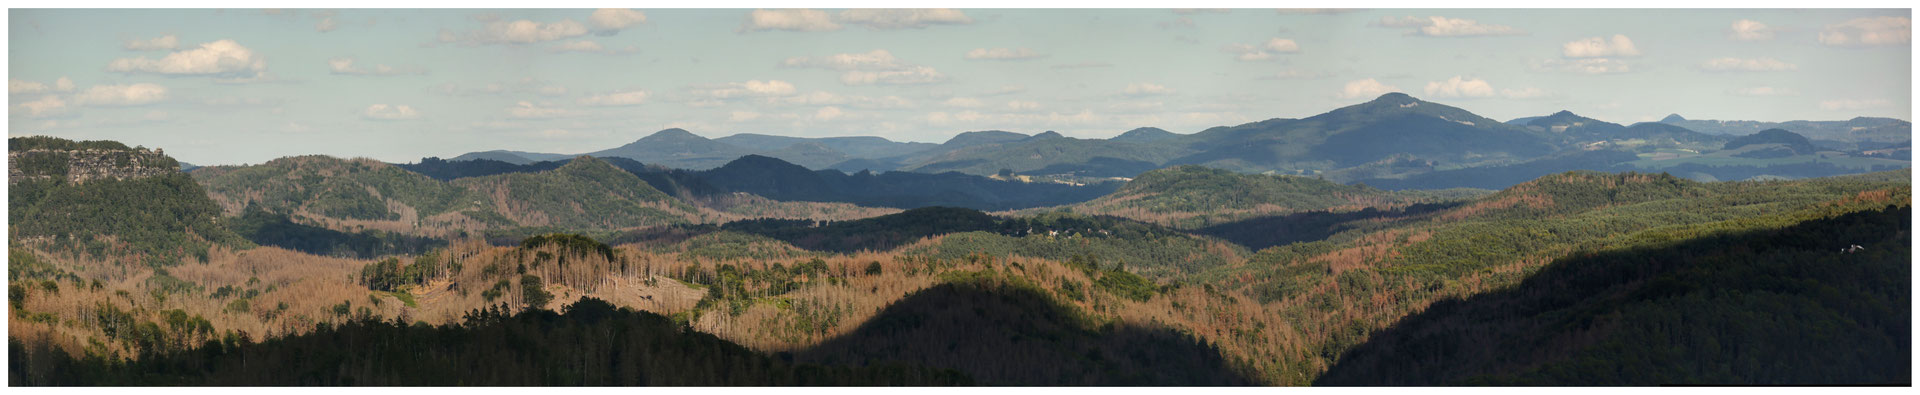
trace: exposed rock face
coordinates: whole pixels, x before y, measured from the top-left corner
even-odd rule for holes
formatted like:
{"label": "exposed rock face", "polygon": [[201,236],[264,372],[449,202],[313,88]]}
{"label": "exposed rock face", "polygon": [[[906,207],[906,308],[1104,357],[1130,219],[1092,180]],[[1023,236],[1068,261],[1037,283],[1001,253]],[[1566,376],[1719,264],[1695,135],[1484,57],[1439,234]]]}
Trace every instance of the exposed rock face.
{"label": "exposed rock face", "polygon": [[101,149],[67,150],[33,149],[20,151],[8,151],[9,185],[31,179],[63,178],[70,183],[84,183],[89,181],[109,178],[123,180],[157,176],[178,172],[177,164],[158,149],[111,150]]}

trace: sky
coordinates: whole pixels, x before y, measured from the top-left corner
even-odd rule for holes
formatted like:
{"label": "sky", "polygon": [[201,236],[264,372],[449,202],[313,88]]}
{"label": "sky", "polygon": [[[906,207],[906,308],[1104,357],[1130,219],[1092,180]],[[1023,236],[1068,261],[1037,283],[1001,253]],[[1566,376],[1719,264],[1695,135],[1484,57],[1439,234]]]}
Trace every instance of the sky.
{"label": "sky", "polygon": [[8,13],[8,134],[111,140],[164,149],[174,158],[200,165],[257,163],[283,156],[317,154],[401,162],[497,149],[580,154],[621,145],[665,128],[681,128],[706,137],[751,133],[814,137],[871,135],[902,141],[941,142],[960,132],[989,129],[1103,139],[1141,126],[1181,133],[1268,119],[1307,117],[1397,91],[1502,120],[1565,111],[1620,124],[1657,120],[1673,112],[1693,120],[1842,120],[1864,115],[1912,120],[1911,10],[1668,10],[1376,9],[1372,10],[978,9],[854,10],[828,9],[344,9],[12,10]]}

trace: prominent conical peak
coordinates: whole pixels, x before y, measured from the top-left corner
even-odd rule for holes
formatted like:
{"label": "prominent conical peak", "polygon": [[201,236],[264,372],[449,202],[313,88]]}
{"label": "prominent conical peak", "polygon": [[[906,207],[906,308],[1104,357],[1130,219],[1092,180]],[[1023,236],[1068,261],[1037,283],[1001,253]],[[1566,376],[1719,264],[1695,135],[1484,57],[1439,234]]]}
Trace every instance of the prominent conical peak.
{"label": "prominent conical peak", "polygon": [[1373,100],[1369,103],[1382,104],[1391,104],[1404,106],[1410,104],[1415,104],[1420,102],[1420,100],[1404,93],[1396,92],[1393,92],[1384,94]]}
{"label": "prominent conical peak", "polygon": [[1061,134],[1054,131],[1045,131],[1045,132],[1038,134],[1028,138],[1028,140],[1053,139],[1066,137]]}
{"label": "prominent conical peak", "polygon": [[681,128],[669,128],[653,133],[645,138],[684,138],[688,137],[705,139]]}
{"label": "prominent conical peak", "polygon": [[1580,117],[1568,110],[1561,110],[1561,111],[1551,114],[1550,117]]}
{"label": "prominent conical peak", "polygon": [[1679,122],[1686,121],[1686,119],[1676,113],[1675,114],[1671,114],[1660,120],[1660,122],[1665,123]]}

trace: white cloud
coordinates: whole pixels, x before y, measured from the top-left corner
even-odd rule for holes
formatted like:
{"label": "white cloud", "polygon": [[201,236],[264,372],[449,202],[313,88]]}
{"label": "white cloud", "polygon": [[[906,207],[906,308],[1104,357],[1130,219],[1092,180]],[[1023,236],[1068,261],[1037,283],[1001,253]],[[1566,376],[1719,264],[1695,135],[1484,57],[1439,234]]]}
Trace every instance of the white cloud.
{"label": "white cloud", "polygon": [[828,121],[840,118],[846,115],[839,107],[827,106],[817,110],[814,116],[814,120]]}
{"label": "white cloud", "polygon": [[93,106],[133,106],[151,104],[166,99],[169,91],[164,86],[148,83],[137,83],[128,85],[97,85],[75,95],[75,102],[80,105]]}
{"label": "white cloud", "polygon": [[568,52],[586,52],[591,53],[604,52],[605,48],[599,43],[589,40],[579,40],[552,46],[548,48],[549,52],[559,53]]}
{"label": "white cloud", "polygon": [[546,119],[566,117],[576,115],[574,111],[562,108],[549,107],[528,101],[520,101],[513,106],[508,108],[507,112],[509,117],[520,119]]}
{"label": "white cloud", "polygon": [[967,108],[975,108],[983,106],[983,102],[977,99],[964,97],[954,97],[943,102],[943,105],[950,107]]}
{"label": "white cloud", "polygon": [[1037,110],[1041,107],[1039,103],[1031,101],[1025,101],[1015,100],[1007,102],[1007,108],[1012,111],[1032,111]]}
{"label": "white cloud", "polygon": [[1744,59],[1728,57],[1709,60],[1699,66],[1701,70],[1712,72],[1755,72],[1788,71],[1796,70],[1798,66],[1770,58]]}
{"label": "white cloud", "polygon": [[1550,93],[1538,88],[1531,87],[1522,89],[1501,89],[1501,96],[1510,99],[1533,99],[1551,96]]}
{"label": "white cloud", "polygon": [[730,112],[729,122],[746,122],[755,120],[760,118],[763,116],[759,112],[735,110]]}
{"label": "white cloud", "polygon": [[866,26],[873,29],[887,30],[911,28],[920,29],[935,25],[969,24],[974,21],[960,10],[950,9],[850,9],[840,12],[835,19],[841,23]]}
{"label": "white cloud", "polygon": [[716,99],[724,99],[754,97],[775,97],[792,96],[797,91],[793,85],[785,81],[773,80],[762,81],[756,80],[693,88],[692,93],[698,96]]}
{"label": "white cloud", "polygon": [[1827,45],[1856,47],[1863,46],[1891,46],[1908,44],[1911,39],[1911,20],[1907,17],[1881,16],[1854,19],[1838,24],[1828,26],[1818,36],[1820,42]]}
{"label": "white cloud", "polygon": [[403,105],[373,104],[362,112],[362,117],[371,120],[399,120],[418,119],[419,113],[410,106]]}
{"label": "white cloud", "polygon": [[747,19],[738,30],[739,32],[778,30],[800,32],[817,32],[842,30],[842,26],[832,21],[831,17],[825,12],[812,9],[782,9],[778,10],[756,9],[748,14]]}
{"label": "white cloud", "polygon": [[363,68],[356,66],[356,59],[348,57],[328,59],[328,64],[332,74],[341,75],[372,75],[379,76],[428,74],[426,70],[418,68],[397,68],[384,64],[378,64],[370,68]]}
{"label": "white cloud", "polygon": [[1769,86],[1756,86],[1758,87],[1738,88],[1727,91],[1728,94],[1738,96],[1766,97],[1775,96],[1794,96],[1799,95],[1797,91],[1786,88],[1780,88]]}
{"label": "white cloud", "polygon": [[841,54],[819,57],[795,57],[786,59],[781,65],[788,67],[819,68],[839,71],[858,70],[880,70],[900,68],[906,66],[893,56],[889,51],[877,49],[866,53],[853,53]]}
{"label": "white cloud", "polygon": [[507,82],[493,82],[468,85],[450,82],[426,88],[428,92],[451,96],[473,96],[515,94],[535,94],[543,96],[558,96],[565,95],[568,91],[568,87],[533,78],[527,77],[517,81]]}
{"label": "white cloud", "polygon": [[1432,37],[1463,37],[1486,36],[1521,35],[1527,32],[1510,26],[1487,24],[1482,24],[1474,20],[1450,18],[1440,16],[1420,17],[1407,16],[1398,18],[1392,17],[1384,17],[1373,25],[1392,28],[1413,28],[1404,34]]}
{"label": "white cloud", "polygon": [[1629,57],[1639,56],[1640,53],[1631,39],[1624,35],[1616,34],[1610,38],[1602,37],[1594,37],[1570,42],[1563,44],[1563,56],[1569,58]]}
{"label": "white cloud", "polygon": [[946,76],[929,66],[911,66],[898,70],[874,71],[849,71],[842,74],[841,81],[845,85],[908,85],[925,84],[941,82],[946,80]]}
{"label": "white cloud", "polygon": [[165,35],[164,36],[148,39],[134,39],[128,40],[123,43],[123,48],[130,51],[173,50],[178,48],[179,41],[176,35]]}
{"label": "white cloud", "polygon": [[107,67],[108,71],[132,73],[139,72],[172,75],[188,75],[234,77],[250,77],[258,75],[266,69],[265,60],[232,40],[220,40],[202,44],[197,48],[171,53],[159,59],[143,58],[123,58],[112,61]]}
{"label": "white cloud", "polygon": [[1281,53],[1292,53],[1300,51],[1298,44],[1293,39],[1271,38],[1262,46],[1266,50]]}
{"label": "white cloud", "polygon": [[1101,68],[1114,66],[1110,63],[1104,62],[1079,62],[1077,63],[1052,65],[1051,68],[1058,69],[1071,69],[1094,68]]}
{"label": "white cloud", "polygon": [[1586,74],[1606,74],[1625,73],[1631,71],[1631,65],[1624,61],[1616,59],[1600,58],[1587,58],[1583,59],[1549,59],[1533,63],[1533,69],[1541,71],[1553,71]]}
{"label": "white cloud", "polygon": [[1399,88],[1384,84],[1372,78],[1350,81],[1343,88],[1338,97],[1345,99],[1364,98],[1374,97],[1393,92],[1399,91]]}
{"label": "white cloud", "polygon": [[1728,35],[1729,39],[1741,41],[1759,41],[1770,40],[1774,37],[1775,33],[1774,29],[1761,22],[1745,19],[1734,21],[1728,31]]}
{"label": "white cloud", "polygon": [[1328,72],[1316,72],[1297,69],[1286,69],[1273,74],[1262,76],[1255,79],[1264,80],[1300,80],[1329,78],[1334,76],[1334,73]]}
{"label": "white cloud", "polygon": [[647,22],[646,14],[636,10],[621,8],[604,8],[596,10],[589,15],[588,22],[596,34],[605,35],[615,34],[624,29]]}
{"label": "white cloud", "polygon": [[1226,45],[1222,48],[1223,52],[1235,54],[1235,59],[1241,61],[1259,61],[1272,59],[1274,53],[1295,53],[1300,51],[1297,43],[1290,39],[1272,38],[1260,45],[1239,43]]}
{"label": "white cloud", "polygon": [[930,67],[907,64],[896,59],[890,52],[883,50],[875,50],[870,52],[841,54],[819,57],[797,57],[786,59],[781,66],[801,68],[817,68],[842,72],[841,83],[848,85],[905,85],[935,83],[945,81],[947,76]]}
{"label": "white cloud", "polygon": [[628,106],[644,104],[651,94],[647,91],[643,90],[633,90],[629,91],[613,92],[595,95],[577,100],[579,104],[590,106]]}
{"label": "white cloud", "polygon": [[1824,110],[1832,111],[1841,110],[1860,110],[1884,108],[1891,107],[1892,103],[1888,100],[1882,99],[1844,99],[1842,100],[1828,100],[1820,102],[1820,107]]}
{"label": "white cloud", "polygon": [[1456,76],[1444,81],[1429,82],[1425,88],[1426,95],[1439,98],[1480,98],[1496,96],[1496,92],[1485,80],[1474,78],[1467,78]]}
{"label": "white cloud", "polygon": [[486,21],[484,26],[478,30],[461,33],[442,30],[439,38],[441,42],[458,42],[470,44],[525,44],[561,40],[586,35],[589,31],[587,25],[570,19],[555,22],[545,23],[528,20],[505,21],[499,20]]}
{"label": "white cloud", "polygon": [[1174,89],[1166,87],[1162,85],[1150,83],[1132,83],[1125,88],[1122,92],[1128,96],[1147,96],[1168,95],[1174,93]]}
{"label": "white cloud", "polygon": [[65,114],[68,109],[67,102],[54,95],[47,95],[38,100],[20,103],[17,106],[24,110],[26,115],[31,118],[49,118]]}
{"label": "white cloud", "polygon": [[338,26],[333,17],[325,17],[315,24],[315,28],[317,32],[325,33],[336,29]]}
{"label": "white cloud", "polygon": [[1028,48],[1019,48],[1015,49],[1009,48],[978,48],[967,52],[964,57],[970,60],[1027,60],[1041,58],[1047,56]]}
{"label": "white cloud", "polygon": [[9,79],[9,95],[16,95],[35,94],[53,92],[69,92],[73,90],[74,86],[71,80],[66,77],[59,77],[52,86],[39,82],[14,79]]}

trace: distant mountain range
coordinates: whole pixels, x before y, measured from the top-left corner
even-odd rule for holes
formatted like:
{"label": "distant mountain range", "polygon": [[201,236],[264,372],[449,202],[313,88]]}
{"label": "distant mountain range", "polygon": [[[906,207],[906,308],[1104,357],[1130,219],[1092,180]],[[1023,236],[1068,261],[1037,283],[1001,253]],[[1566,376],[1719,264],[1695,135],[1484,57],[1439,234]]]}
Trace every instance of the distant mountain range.
{"label": "distant mountain range", "polygon": [[1747,135],[1770,129],[1782,129],[1802,135],[1812,140],[1834,143],[1848,143],[1853,144],[1868,143],[1897,144],[1911,142],[1911,122],[1889,118],[1858,117],[1844,121],[1810,121],[1800,120],[1784,122],[1745,121],[1739,120],[1689,120],[1677,114],[1671,114],[1658,122],[1681,127],[1702,133],[1724,135]]}
{"label": "distant mountain range", "polygon": [[[997,130],[963,132],[941,144],[897,142],[878,137],[807,138],[743,133],[711,140],[678,128],[659,131],[623,146],[581,154],[604,158],[623,158],[648,164],[691,170],[715,169],[752,154],[815,170],[937,173],[956,172],[979,176],[1032,176],[1072,182],[1133,177],[1148,171],[1179,165],[1197,165],[1246,173],[1310,175],[1341,183],[1363,181],[1437,188],[1458,187],[1499,188],[1542,175],[1571,170],[1673,170],[1702,180],[1745,175],[1791,177],[1837,175],[1908,166],[1911,123],[1894,119],[1866,118],[1832,122],[1796,121],[1782,123],[1687,120],[1676,115],[1661,121],[1623,125],[1584,117],[1569,111],[1499,122],[1456,107],[1421,100],[1405,94],[1389,93],[1372,100],[1301,119],[1273,119],[1182,134],[1149,127],[1134,129],[1108,139],[1071,138],[1051,131],[1033,135]],[[1771,153],[1717,155],[1735,138],[1773,129],[1800,135],[1811,144]],[[449,161],[492,160],[520,166],[568,159],[576,155],[487,150],[460,155]],[[1468,182],[1463,175],[1507,174]]]}

